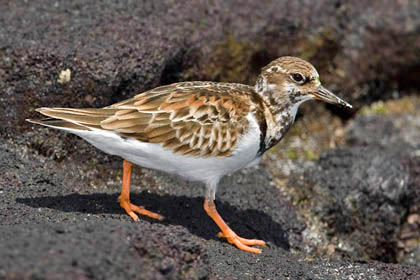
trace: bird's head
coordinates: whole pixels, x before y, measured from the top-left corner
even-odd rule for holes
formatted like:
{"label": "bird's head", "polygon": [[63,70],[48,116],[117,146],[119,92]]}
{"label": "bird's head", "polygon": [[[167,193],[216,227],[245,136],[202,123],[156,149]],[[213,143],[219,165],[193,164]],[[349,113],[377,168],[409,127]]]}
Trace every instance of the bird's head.
{"label": "bird's head", "polygon": [[307,100],[316,99],[333,104],[341,105],[348,108],[353,108],[350,104],[343,100],[321,85],[319,75],[315,67],[305,60],[295,57],[285,56],[275,60],[263,68],[256,84],[255,89],[269,104],[274,105],[282,104],[286,101],[298,105]]}

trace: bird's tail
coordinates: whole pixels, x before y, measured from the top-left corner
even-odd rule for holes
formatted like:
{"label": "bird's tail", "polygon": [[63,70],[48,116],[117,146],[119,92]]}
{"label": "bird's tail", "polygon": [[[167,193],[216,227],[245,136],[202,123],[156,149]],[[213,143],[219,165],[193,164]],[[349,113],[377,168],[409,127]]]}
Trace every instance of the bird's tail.
{"label": "bird's tail", "polygon": [[43,107],[35,110],[48,117],[44,119],[27,119],[29,122],[46,126],[58,129],[67,130],[90,130],[96,128],[101,128],[101,122],[114,114],[118,110],[107,108],[90,108],[86,109],[64,108],[51,108]]}

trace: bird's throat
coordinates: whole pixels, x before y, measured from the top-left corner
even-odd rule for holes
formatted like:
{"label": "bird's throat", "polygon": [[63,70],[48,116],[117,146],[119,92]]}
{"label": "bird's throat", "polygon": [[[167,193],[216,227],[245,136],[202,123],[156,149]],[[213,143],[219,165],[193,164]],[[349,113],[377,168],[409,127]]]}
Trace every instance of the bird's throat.
{"label": "bird's throat", "polygon": [[280,141],[291,127],[294,121],[299,107],[305,100],[299,101],[294,103],[289,100],[284,100],[281,105],[274,106],[270,104],[268,105],[265,113],[267,124],[267,133],[265,141],[266,149],[269,149]]}
{"label": "bird's throat", "polygon": [[267,125],[267,133],[265,139],[265,149],[267,150],[279,142],[287,132],[293,123],[295,119],[299,106],[304,102],[311,99],[310,96],[301,94],[295,87],[289,86],[280,86],[268,83],[267,78],[261,74],[257,81],[255,88],[256,93],[261,97],[264,102],[264,113]]}

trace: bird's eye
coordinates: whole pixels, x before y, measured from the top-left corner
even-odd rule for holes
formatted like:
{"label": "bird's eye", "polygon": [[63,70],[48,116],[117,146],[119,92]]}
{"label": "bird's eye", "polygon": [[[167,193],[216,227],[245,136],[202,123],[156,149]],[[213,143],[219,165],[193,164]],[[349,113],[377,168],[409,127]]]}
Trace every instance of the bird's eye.
{"label": "bird's eye", "polygon": [[296,82],[300,84],[303,84],[305,81],[305,79],[303,75],[299,73],[295,73],[291,75],[292,79]]}

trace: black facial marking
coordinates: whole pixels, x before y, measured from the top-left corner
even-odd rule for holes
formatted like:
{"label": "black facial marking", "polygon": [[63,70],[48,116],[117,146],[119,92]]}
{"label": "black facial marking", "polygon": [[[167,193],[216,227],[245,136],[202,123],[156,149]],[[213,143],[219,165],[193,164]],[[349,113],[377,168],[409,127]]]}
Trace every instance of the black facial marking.
{"label": "black facial marking", "polygon": [[305,95],[300,91],[295,91],[297,92],[293,92],[293,94],[291,94],[289,98],[290,98],[290,100],[293,104],[296,103],[297,103],[298,99],[298,97],[302,97],[300,96]]}
{"label": "black facial marking", "polygon": [[265,141],[267,129],[267,125],[266,120],[267,119],[263,118],[261,123],[260,124],[260,128],[261,132],[260,137],[260,142],[259,149],[257,153],[257,156],[262,156],[267,149],[266,144],[265,146]]}

